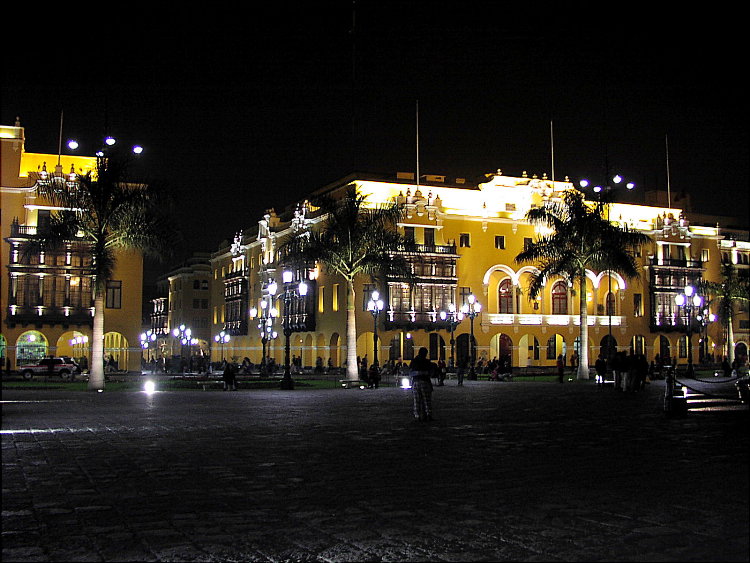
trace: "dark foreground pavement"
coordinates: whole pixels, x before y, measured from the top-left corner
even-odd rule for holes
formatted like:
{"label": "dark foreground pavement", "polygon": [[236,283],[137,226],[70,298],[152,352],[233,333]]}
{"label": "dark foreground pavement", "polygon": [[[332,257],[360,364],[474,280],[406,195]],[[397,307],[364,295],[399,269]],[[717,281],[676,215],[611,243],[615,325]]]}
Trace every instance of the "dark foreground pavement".
{"label": "dark foreground pavement", "polygon": [[43,391],[3,391],[2,446],[2,561],[579,561],[748,561],[748,409],[691,413],[684,419],[666,419],[661,411],[662,384],[654,383],[644,393],[624,394],[586,384],[470,382],[462,388],[451,385],[434,390],[435,422],[421,424],[410,419],[410,393],[396,388],[234,392],[90,393]]}

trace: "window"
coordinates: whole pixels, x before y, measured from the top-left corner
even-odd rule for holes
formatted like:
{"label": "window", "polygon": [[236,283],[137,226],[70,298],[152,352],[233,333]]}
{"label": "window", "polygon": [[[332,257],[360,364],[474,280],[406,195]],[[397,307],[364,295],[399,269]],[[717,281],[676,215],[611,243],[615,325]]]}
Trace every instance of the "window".
{"label": "window", "polygon": [[467,248],[471,246],[470,241],[470,234],[468,233],[461,233],[459,237],[459,246],[462,247],[467,247]]}
{"label": "window", "polygon": [[340,284],[334,284],[333,286],[332,297],[332,310],[334,311],[338,311],[339,309],[339,292]]}
{"label": "window", "polygon": [[122,286],[122,282],[118,280],[109,280],[106,284],[105,307],[118,309],[121,308]]}
{"label": "window", "polygon": [[208,290],[208,280],[202,280],[201,283],[201,289],[204,290]]}
{"label": "window", "polygon": [[404,238],[407,240],[412,242],[415,241],[415,231],[414,227],[404,227]]}
{"label": "window", "polygon": [[552,299],[552,315],[567,315],[568,311],[567,286],[565,281],[558,281],[553,286],[551,295]]}
{"label": "window", "polygon": [[529,249],[528,248],[532,245],[533,242],[533,239],[529,237],[524,237],[524,244],[523,242],[524,251]]}
{"label": "window", "polygon": [[500,235],[496,235],[495,238],[495,248],[498,249],[505,249],[505,236]]}
{"label": "window", "polygon": [[193,283],[193,289],[196,290],[200,289],[200,281],[198,280],[194,280]]}
{"label": "window", "polygon": [[193,299],[192,304],[192,308],[197,309],[199,308],[200,304],[200,300],[198,299]]}
{"label": "window", "polygon": [[468,304],[468,298],[471,293],[471,291],[470,287],[460,287],[459,290],[459,307],[465,304]]}
{"label": "window", "polygon": [[636,292],[633,296],[633,309],[635,317],[639,317],[643,316],[642,294]]}
{"label": "window", "polygon": [[498,285],[498,312],[501,314],[513,314],[513,289],[511,280],[506,278]]}
{"label": "window", "polygon": [[435,246],[435,229],[431,228],[424,228],[424,244],[427,246]]}
{"label": "window", "polygon": [[[363,306],[362,310],[367,312],[368,308],[368,304],[372,296],[373,291],[376,291],[377,288],[375,284],[367,283],[363,285],[362,292]],[[336,286],[333,287],[336,288]]]}

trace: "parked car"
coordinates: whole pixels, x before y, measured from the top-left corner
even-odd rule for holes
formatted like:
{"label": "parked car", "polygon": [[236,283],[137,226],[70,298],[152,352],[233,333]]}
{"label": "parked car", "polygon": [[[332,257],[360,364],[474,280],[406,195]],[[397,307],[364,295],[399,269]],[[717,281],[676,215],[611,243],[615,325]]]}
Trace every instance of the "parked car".
{"label": "parked car", "polygon": [[42,359],[37,362],[21,365],[19,370],[25,380],[31,380],[34,376],[51,375],[59,376],[66,381],[70,381],[74,379],[76,375],[82,373],[76,361],[69,357],[48,357]]}

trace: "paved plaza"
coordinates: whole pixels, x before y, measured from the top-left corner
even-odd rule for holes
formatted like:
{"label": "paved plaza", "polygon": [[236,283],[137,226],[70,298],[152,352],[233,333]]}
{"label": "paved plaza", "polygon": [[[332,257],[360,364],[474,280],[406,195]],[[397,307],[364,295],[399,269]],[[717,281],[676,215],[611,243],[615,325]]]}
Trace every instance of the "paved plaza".
{"label": "paved plaza", "polygon": [[650,384],[644,392],[628,394],[586,383],[469,382],[460,388],[452,381],[434,391],[435,421],[423,424],[411,418],[411,392],[399,388],[206,391],[138,392],[2,391],[2,561],[749,561],[748,409],[690,412],[686,418],[667,419],[662,412],[663,381]]}

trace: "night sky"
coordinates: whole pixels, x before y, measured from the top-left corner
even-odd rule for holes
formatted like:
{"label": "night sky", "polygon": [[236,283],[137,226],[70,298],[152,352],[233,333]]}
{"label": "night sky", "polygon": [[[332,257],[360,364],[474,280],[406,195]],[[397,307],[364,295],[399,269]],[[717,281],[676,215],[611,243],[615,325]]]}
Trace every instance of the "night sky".
{"label": "night sky", "polygon": [[666,189],[666,141],[668,137],[671,191],[690,193],[695,207],[709,213],[738,215],[748,223],[748,137],[740,89],[746,69],[739,56],[745,51],[738,14],[656,13],[634,6],[626,13],[562,13],[509,7],[503,2],[359,2],[329,2],[316,10],[303,3],[278,3],[279,7],[239,14],[181,9],[163,13],[133,9],[96,21],[67,16],[33,25],[34,14],[16,15],[24,24],[7,40],[2,69],[2,123],[11,125],[18,115],[26,131],[28,152],[57,151],[60,115],[64,110],[64,138],[80,138],[83,154],[91,154],[105,130],[126,141],[139,142],[147,148],[138,166],[150,180],[167,182],[178,197],[186,241],[184,252],[211,251],[240,229],[254,225],[267,207],[281,208],[305,194],[355,170],[392,173],[415,170],[415,106],[419,99],[420,172],[474,178],[501,168],[508,175],[551,173],[550,122],[554,124],[555,179],[603,178],[606,165],[646,189]]}

